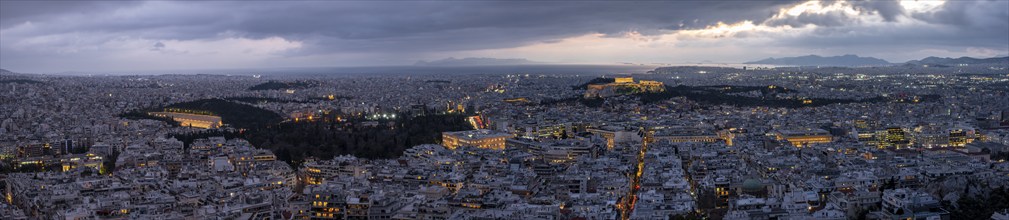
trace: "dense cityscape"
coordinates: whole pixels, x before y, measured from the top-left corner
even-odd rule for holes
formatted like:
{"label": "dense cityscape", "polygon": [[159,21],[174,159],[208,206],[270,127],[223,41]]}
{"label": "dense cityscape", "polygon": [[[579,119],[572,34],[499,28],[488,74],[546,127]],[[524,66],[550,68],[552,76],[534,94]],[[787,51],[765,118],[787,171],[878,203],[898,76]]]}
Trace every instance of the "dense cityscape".
{"label": "dense cityscape", "polygon": [[506,220],[658,219],[795,220],[1009,220],[1009,1],[1002,0],[578,1],[46,1],[0,0],[0,220],[236,219],[277,220]]}
{"label": "dense cityscape", "polygon": [[[1005,217],[1009,178],[1009,79],[1006,62],[962,67],[772,68],[668,67],[641,74],[578,75],[550,74],[385,75],[372,77],[215,75],[69,76],[3,73],[2,137],[5,196],[2,219],[58,218],[63,219],[113,218],[160,219],[470,219],[474,218],[595,219],[725,218],[730,219],[966,218]],[[247,115],[272,114],[274,119],[260,121]],[[939,71],[976,71],[972,74],[944,74]]]}

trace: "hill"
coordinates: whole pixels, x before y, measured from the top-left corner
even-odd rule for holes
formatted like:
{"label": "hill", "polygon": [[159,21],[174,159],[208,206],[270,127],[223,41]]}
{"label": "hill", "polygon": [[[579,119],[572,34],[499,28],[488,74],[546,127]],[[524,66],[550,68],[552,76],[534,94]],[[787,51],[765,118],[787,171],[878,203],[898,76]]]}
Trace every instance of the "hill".
{"label": "hill", "polygon": [[318,82],[304,81],[284,82],[278,81],[271,81],[263,83],[251,87],[248,89],[253,91],[262,90],[275,90],[296,89],[302,89],[314,87],[318,85]]}
{"label": "hill", "polygon": [[277,123],[283,120],[281,116],[274,112],[249,105],[228,101],[221,99],[203,99],[192,101],[172,104],[165,107],[164,109],[169,110],[176,109],[187,110],[197,112],[206,112],[213,115],[219,116],[223,122],[237,128],[247,128],[260,127]]}
{"label": "hill", "polygon": [[166,111],[212,115],[221,117],[222,122],[236,128],[253,128],[264,127],[281,122],[283,119],[280,115],[274,112],[249,105],[220,99],[203,99],[193,101],[177,103],[160,108],[137,110],[123,113],[118,116],[130,119],[151,119],[164,121],[175,126],[176,123],[169,119],[160,118],[148,115],[148,112]]}
{"label": "hill", "polygon": [[542,63],[530,61],[526,59],[509,59],[487,58],[476,58],[472,57],[459,59],[450,57],[450,58],[432,61],[418,61],[413,65],[420,66],[487,66],[510,65],[519,65],[540,64]]}
{"label": "hill", "polygon": [[806,55],[808,56],[773,58],[769,58],[761,60],[743,63],[747,64],[784,65],[789,66],[877,66],[890,65],[889,61],[871,57],[861,57],[854,55],[848,55],[825,57],[814,55]]}
{"label": "hill", "polygon": [[964,64],[1009,64],[1009,56],[1005,57],[983,58],[962,57],[958,58],[943,58],[931,56],[920,60],[914,60],[906,62],[907,64],[920,65],[950,66]]}

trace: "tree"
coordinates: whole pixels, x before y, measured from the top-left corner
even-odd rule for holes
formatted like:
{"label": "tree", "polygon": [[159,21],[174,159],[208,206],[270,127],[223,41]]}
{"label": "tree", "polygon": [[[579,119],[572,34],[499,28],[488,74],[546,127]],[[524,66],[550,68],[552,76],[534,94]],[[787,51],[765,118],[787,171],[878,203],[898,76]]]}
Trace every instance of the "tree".
{"label": "tree", "polygon": [[119,152],[113,152],[112,154],[107,156],[103,158],[102,166],[100,172],[100,174],[110,174],[114,172],[116,167],[116,161],[118,160]]}
{"label": "tree", "polygon": [[671,219],[676,220],[700,220],[705,218],[701,215],[695,212],[690,212],[685,214],[673,215],[669,218]]}

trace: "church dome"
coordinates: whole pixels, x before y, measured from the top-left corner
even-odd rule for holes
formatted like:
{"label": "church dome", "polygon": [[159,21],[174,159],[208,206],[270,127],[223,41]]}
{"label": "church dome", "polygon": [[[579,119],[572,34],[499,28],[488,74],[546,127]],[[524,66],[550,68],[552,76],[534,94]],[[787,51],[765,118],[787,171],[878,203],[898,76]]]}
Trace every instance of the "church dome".
{"label": "church dome", "polygon": [[742,186],[741,186],[743,191],[746,192],[755,192],[760,191],[764,189],[764,185],[763,184],[760,180],[751,178],[743,181]]}

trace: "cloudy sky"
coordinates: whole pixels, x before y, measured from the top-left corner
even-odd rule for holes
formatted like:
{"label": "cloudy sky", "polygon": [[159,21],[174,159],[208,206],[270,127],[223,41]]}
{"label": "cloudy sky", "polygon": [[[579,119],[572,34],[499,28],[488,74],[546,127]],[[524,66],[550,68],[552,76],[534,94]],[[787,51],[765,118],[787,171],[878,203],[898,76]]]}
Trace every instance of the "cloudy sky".
{"label": "cloudy sky", "polygon": [[931,56],[952,57],[989,57],[1009,54],[1009,1],[926,0],[910,1],[875,0],[871,1],[671,1],[476,1],[183,1],[126,2],[122,1],[5,1],[0,1],[0,67],[19,72],[108,71],[406,65],[422,60],[435,60],[451,57],[523,58],[543,62],[589,64],[640,63],[690,63],[707,61],[737,63],[770,57],[857,54],[899,62]]}

